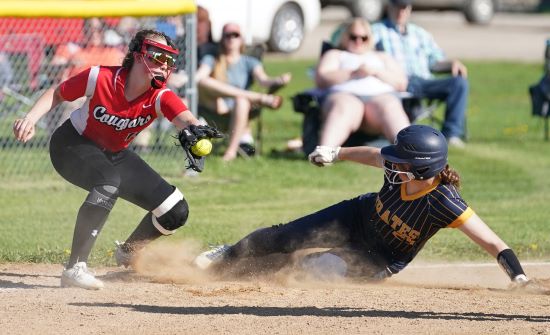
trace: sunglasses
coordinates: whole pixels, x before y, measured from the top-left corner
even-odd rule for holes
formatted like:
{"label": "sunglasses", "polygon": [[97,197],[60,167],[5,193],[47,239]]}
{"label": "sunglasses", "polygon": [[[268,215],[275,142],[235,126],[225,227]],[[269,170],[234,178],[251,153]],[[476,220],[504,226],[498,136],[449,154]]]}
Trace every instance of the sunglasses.
{"label": "sunglasses", "polygon": [[223,38],[226,39],[239,38],[241,36],[240,33],[236,32],[228,32],[230,33],[225,33],[223,34]]}
{"label": "sunglasses", "polygon": [[148,50],[145,55],[147,58],[160,65],[166,64],[169,68],[174,68],[175,66],[176,61],[174,57],[165,53],[151,50]]}
{"label": "sunglasses", "polygon": [[367,42],[369,40],[369,36],[367,35],[358,35],[351,33],[349,33],[349,38],[350,40],[355,42],[361,40],[363,42]]}
{"label": "sunglasses", "polygon": [[169,68],[175,68],[175,62],[176,64],[175,56],[179,54],[179,51],[167,45],[160,43],[154,41],[146,38],[143,42],[141,53],[149,59],[154,62],[160,65],[166,64]]}

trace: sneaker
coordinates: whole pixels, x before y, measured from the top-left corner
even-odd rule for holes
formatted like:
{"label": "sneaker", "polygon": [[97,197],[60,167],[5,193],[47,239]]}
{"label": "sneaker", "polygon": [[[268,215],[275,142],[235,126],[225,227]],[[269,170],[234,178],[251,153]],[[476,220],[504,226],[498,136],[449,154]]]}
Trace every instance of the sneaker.
{"label": "sneaker", "polygon": [[80,288],[97,290],[103,288],[104,286],[103,282],[95,278],[93,274],[88,270],[85,262],[77,262],[72,268],[66,269],[62,272],[61,279],[61,286],[64,287],[80,287]]}
{"label": "sneaker", "polygon": [[255,156],[256,152],[256,149],[254,145],[250,143],[240,143],[239,145],[238,152],[241,156],[246,157],[251,157]]}
{"label": "sneaker", "polygon": [[462,149],[463,147],[464,149],[466,145],[465,143],[460,137],[454,136],[453,137],[449,137],[447,141],[449,146]]}
{"label": "sneaker", "polygon": [[230,245],[220,245],[202,253],[195,258],[193,262],[194,265],[203,270],[205,270],[212,266],[212,265],[221,261],[227,253],[230,248]]}
{"label": "sneaker", "polygon": [[127,268],[131,266],[131,262],[134,254],[123,249],[124,242],[119,242],[117,239],[115,242],[116,248],[114,254],[115,259],[117,264],[117,266],[123,266]]}

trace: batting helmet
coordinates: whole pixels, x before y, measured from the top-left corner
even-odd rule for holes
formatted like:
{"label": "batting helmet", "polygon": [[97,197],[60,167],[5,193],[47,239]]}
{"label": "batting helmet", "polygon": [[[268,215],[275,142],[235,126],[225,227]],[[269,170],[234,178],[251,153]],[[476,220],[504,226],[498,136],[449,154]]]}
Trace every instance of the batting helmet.
{"label": "batting helmet", "polygon": [[381,150],[382,157],[387,161],[395,163],[405,163],[411,166],[410,172],[414,175],[415,179],[427,179],[435,176],[444,169],[447,163],[447,157],[448,149],[446,140],[443,134],[439,131],[429,126],[421,125],[412,125],[403,129],[397,134],[397,138],[395,144],[383,147]]}

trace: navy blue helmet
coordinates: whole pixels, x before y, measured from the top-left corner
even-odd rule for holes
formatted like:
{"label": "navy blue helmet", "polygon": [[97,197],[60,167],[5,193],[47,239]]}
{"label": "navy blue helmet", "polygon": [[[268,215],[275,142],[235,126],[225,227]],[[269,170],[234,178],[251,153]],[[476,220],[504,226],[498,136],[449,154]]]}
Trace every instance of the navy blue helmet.
{"label": "navy blue helmet", "polygon": [[443,134],[439,131],[429,126],[423,125],[411,125],[399,131],[395,144],[383,147],[381,151],[382,156],[386,161],[394,163],[405,163],[411,166],[410,172],[414,175],[415,179],[427,179],[435,176],[444,169],[447,163],[447,157],[448,149],[446,140]]}

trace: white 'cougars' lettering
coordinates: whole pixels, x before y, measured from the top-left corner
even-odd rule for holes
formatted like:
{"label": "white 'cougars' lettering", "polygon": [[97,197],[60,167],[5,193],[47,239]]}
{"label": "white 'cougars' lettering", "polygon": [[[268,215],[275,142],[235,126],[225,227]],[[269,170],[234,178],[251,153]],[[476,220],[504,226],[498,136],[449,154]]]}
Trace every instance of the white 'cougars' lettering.
{"label": "white 'cougars' lettering", "polygon": [[134,128],[145,125],[151,120],[152,116],[148,115],[145,117],[140,116],[134,119],[126,118],[121,118],[115,115],[108,114],[104,106],[99,105],[94,108],[93,113],[94,118],[100,122],[114,127],[117,131],[121,131],[130,128]]}

